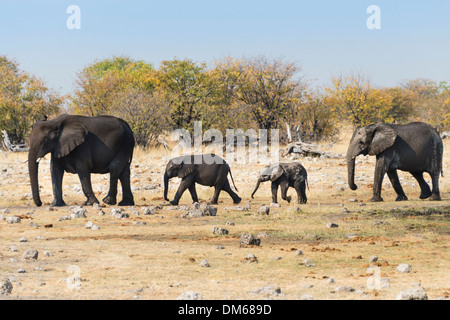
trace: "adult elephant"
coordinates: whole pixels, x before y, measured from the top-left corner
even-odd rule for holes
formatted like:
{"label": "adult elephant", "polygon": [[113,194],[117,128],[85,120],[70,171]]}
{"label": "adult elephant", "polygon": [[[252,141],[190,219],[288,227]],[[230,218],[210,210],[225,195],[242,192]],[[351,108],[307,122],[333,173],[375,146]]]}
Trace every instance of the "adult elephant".
{"label": "adult elephant", "polygon": [[29,173],[31,183],[33,199],[37,207],[42,205],[39,194],[38,177],[38,160],[51,152],[51,175],[54,199],[52,206],[64,206],[62,183],[64,172],[78,174],[84,194],[87,198],[86,205],[90,205],[98,202],[92,189],[91,180],[91,173],[105,174],[110,172],[110,187],[108,195],[103,199],[104,203],[111,205],[116,204],[117,188],[118,179],[122,184],[123,198],[119,205],[123,206],[134,205],[133,197],[130,186],[130,167],[135,143],[133,133],[128,124],[119,118],[108,116],[89,117],[69,115],[62,115],[52,120],[38,122],[33,125],[30,138],[30,147],[28,159]]}
{"label": "adult elephant", "polygon": [[167,163],[164,175],[164,200],[169,201],[168,197],[169,181],[172,178],[177,177],[182,179],[174,198],[175,199],[169,202],[173,205],[177,205],[184,192],[188,189],[194,202],[198,202],[198,198],[195,186],[195,183],[206,186],[215,187],[215,192],[209,204],[217,204],[220,192],[223,190],[229,194],[233,200],[234,204],[238,204],[242,199],[232,190],[227,177],[229,173],[235,189],[236,189],[229,165],[219,156],[212,154],[205,154],[203,155],[186,155],[172,159]]}
{"label": "adult elephant", "polygon": [[[371,201],[375,202],[382,201],[381,192],[383,178],[386,172],[397,195],[396,201],[408,200],[402,188],[396,170],[409,171],[418,182],[421,189],[420,199],[440,200],[439,183],[439,176],[442,172],[443,144],[441,138],[434,128],[427,124],[419,122],[415,122],[406,125],[380,124],[366,126],[355,130],[350,142],[346,157],[348,170],[348,184],[352,190],[358,189],[354,182],[355,168],[355,159],[359,154],[376,156],[376,163],[373,188],[373,196]],[[432,191],[423,177],[425,171],[432,177]]]}
{"label": "adult elephant", "polygon": [[287,195],[288,188],[292,187],[297,191],[298,204],[306,204],[307,202],[306,190],[307,178],[307,170],[299,163],[293,163],[277,163],[266,167],[262,169],[258,178],[256,186],[251,196],[253,198],[260,185],[260,182],[271,181],[272,201],[273,203],[277,203],[277,195],[279,186],[281,186],[281,193],[282,199],[290,203],[291,197]]}

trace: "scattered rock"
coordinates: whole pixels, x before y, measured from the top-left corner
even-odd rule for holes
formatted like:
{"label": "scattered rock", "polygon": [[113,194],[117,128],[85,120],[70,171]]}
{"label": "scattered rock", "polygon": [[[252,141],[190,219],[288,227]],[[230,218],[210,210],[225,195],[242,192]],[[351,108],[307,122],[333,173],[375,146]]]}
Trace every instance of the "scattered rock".
{"label": "scattered rock", "polygon": [[281,288],[278,286],[272,285],[268,285],[266,286],[252,290],[250,293],[255,295],[272,296],[277,296],[281,294]]}
{"label": "scattered rock", "polygon": [[23,268],[19,268],[17,271],[17,273],[26,273],[26,270]]}
{"label": "scattered rock", "polygon": [[213,227],[212,232],[213,234],[218,235],[225,235],[229,234],[229,231],[226,229],[217,227]]}
{"label": "scattered rock", "polygon": [[153,215],[158,213],[152,209],[154,208],[148,207],[143,207],[141,210],[142,214],[145,215]]}
{"label": "scattered rock", "polygon": [[424,288],[421,287],[417,289],[412,289],[406,290],[401,292],[397,295],[396,300],[428,300],[428,297]]}
{"label": "scattered rock", "polygon": [[209,260],[204,259],[206,260],[202,260],[200,264],[201,267],[205,267],[209,268],[210,266],[209,262],[207,261]]}
{"label": "scattered rock", "polygon": [[236,224],[234,222],[228,221],[226,223],[227,226],[233,226]]}
{"label": "scattered rock", "polygon": [[256,256],[252,254],[248,254],[244,259],[242,262],[244,262],[257,263],[258,261],[257,257]]}
{"label": "scattered rock", "polygon": [[257,212],[258,214],[269,215],[270,211],[270,208],[269,207],[265,205],[261,205],[261,207],[259,208]]}
{"label": "scattered rock", "polygon": [[306,259],[303,261],[303,265],[307,267],[315,267],[315,265],[310,259]]}
{"label": "scattered rock", "polygon": [[354,292],[355,290],[355,289],[349,286],[345,286],[341,287],[337,287],[335,288],[335,292],[340,293],[345,293]]}
{"label": "scattered rock", "polygon": [[412,267],[408,264],[401,264],[399,265],[398,265],[396,269],[398,272],[405,273],[410,273],[412,269]]}
{"label": "scattered rock", "polygon": [[27,238],[23,237],[22,236],[19,240],[19,242],[27,242],[28,241]]}
{"label": "scattered rock", "polygon": [[277,203],[271,203],[270,206],[270,208],[277,208],[281,207],[281,205]]}
{"label": "scattered rock", "polygon": [[295,253],[297,255],[303,255],[303,252],[300,250],[296,250]]}
{"label": "scattered rock", "polygon": [[38,259],[38,251],[33,249],[27,249],[22,256],[22,259],[25,260],[34,260]]}
{"label": "scattered rock", "polygon": [[261,240],[248,233],[245,233],[241,235],[240,240],[240,246],[260,246]]}
{"label": "scattered rock", "polygon": [[86,214],[87,210],[80,206],[74,206],[69,210],[71,211],[70,216],[72,219],[81,218],[86,218]]}
{"label": "scattered rock", "polygon": [[191,291],[188,291],[181,294],[181,295],[176,298],[176,300],[202,300],[202,297],[200,293],[195,292]]}
{"label": "scattered rock", "polygon": [[340,226],[334,223],[329,223],[325,226],[328,228],[337,228]]}
{"label": "scattered rock", "polygon": [[51,257],[54,255],[50,252],[46,251],[44,251],[44,256],[47,257]]}
{"label": "scattered rock", "polygon": [[188,211],[188,215],[193,218],[207,216],[216,216],[217,212],[217,208],[206,204],[193,203],[190,207]]}
{"label": "scattered rock", "polygon": [[313,296],[311,295],[302,295],[300,299],[301,300],[313,300]]}
{"label": "scattered rock", "polygon": [[378,257],[376,256],[372,256],[369,258],[369,262],[372,263],[374,263],[378,261]]}
{"label": "scattered rock", "polygon": [[20,217],[15,216],[11,216],[6,219],[6,220],[8,224],[11,224],[20,223],[21,221]]}
{"label": "scattered rock", "polygon": [[59,217],[57,221],[60,222],[58,221],[71,220],[72,219],[71,216],[63,216]]}
{"label": "scattered rock", "polygon": [[9,279],[5,279],[5,280],[0,281],[0,296],[10,295],[13,289],[13,288],[12,284]]}

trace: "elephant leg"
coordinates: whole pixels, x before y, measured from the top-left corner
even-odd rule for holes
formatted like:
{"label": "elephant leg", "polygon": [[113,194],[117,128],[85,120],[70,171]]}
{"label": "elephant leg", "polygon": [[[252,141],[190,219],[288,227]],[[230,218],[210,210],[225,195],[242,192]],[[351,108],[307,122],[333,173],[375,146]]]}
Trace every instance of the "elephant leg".
{"label": "elephant leg", "polygon": [[306,188],[306,184],[305,180],[302,181],[298,180],[294,183],[294,187],[297,193],[298,201],[299,204],[305,204],[307,203]]}
{"label": "elephant leg", "polygon": [[271,185],[272,199],[272,203],[277,203],[277,198],[278,188],[279,184],[275,182],[272,182]]}
{"label": "elephant leg", "polygon": [[215,186],[215,189],[214,194],[210,202],[208,203],[214,205],[215,205],[219,204],[218,203],[219,196],[223,186]]}
{"label": "elephant leg", "polygon": [[169,202],[173,205],[178,205],[179,201],[181,198],[184,192],[194,183],[193,178],[191,174],[190,176],[183,178],[177,191],[173,200]]}
{"label": "elephant leg", "polygon": [[228,180],[228,178],[224,185],[222,189],[222,190],[226,192],[230,195],[233,200],[234,205],[235,204],[239,204],[242,200],[232,189],[230,184]]}
{"label": "elephant leg", "polygon": [[429,200],[434,201],[439,201],[441,200],[439,188],[439,178],[440,172],[432,172],[434,173],[430,173],[430,175],[432,179],[432,194]]}
{"label": "elephant leg", "polygon": [[290,203],[291,199],[290,195],[288,198],[287,193],[287,192],[289,188],[289,184],[288,181],[284,181],[280,183],[281,195],[282,199]]}
{"label": "elephant leg", "polygon": [[52,203],[52,206],[64,206],[67,204],[63,201],[62,184],[64,174],[64,170],[61,164],[58,162],[51,161],[51,169],[52,187],[54,199]]}
{"label": "elephant leg", "polygon": [[131,190],[130,177],[130,169],[129,165],[127,165],[122,172],[119,177],[121,183],[122,189],[122,201],[117,205],[122,206],[132,206],[135,204],[133,195]]}
{"label": "elephant leg", "polygon": [[425,199],[429,198],[432,194],[432,193],[429,186],[423,177],[423,172],[418,172],[420,173],[411,173],[415,179],[416,179],[419,184],[421,191],[420,199]]}
{"label": "elephant leg", "polygon": [[83,192],[85,195],[87,199],[85,203],[85,205],[92,205],[95,203],[99,203],[92,189],[91,178],[91,176],[89,172],[78,172],[78,174],[82,187]]}
{"label": "elephant leg", "polygon": [[190,188],[188,188],[192,198],[193,202],[196,203],[194,202],[199,202],[196,190],[195,183],[193,183],[188,187]]}
{"label": "elephant leg", "polygon": [[398,177],[397,170],[389,170],[387,173],[393,187],[398,196],[397,195],[396,201],[404,201],[408,200],[408,199],[403,190]]}
{"label": "elephant leg", "polygon": [[110,186],[109,191],[106,197],[101,200],[106,204],[111,205],[115,205],[117,202],[117,186],[119,177],[117,173],[115,171],[111,171],[110,174]]}
{"label": "elephant leg", "polygon": [[371,200],[371,202],[379,202],[383,201],[382,197],[381,196],[382,184],[384,176],[386,172],[386,159],[383,157],[377,157],[377,161],[376,162],[374,178],[373,191],[373,196]]}

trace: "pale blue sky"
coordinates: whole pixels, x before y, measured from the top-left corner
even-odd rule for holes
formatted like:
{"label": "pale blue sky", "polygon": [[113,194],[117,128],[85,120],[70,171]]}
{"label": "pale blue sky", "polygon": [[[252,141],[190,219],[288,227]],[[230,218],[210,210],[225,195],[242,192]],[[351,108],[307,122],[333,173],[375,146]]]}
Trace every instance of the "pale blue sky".
{"label": "pale blue sky", "polygon": [[[330,77],[343,73],[359,72],[365,74],[378,86],[396,85],[404,79],[427,78],[438,81],[450,81],[450,1],[444,0],[423,1],[405,0],[292,1],[240,0],[214,1],[210,0],[168,1],[104,1],[54,0],[12,1],[0,0],[0,55],[5,54],[19,62],[21,68],[44,79],[49,86],[64,93],[71,93],[76,73],[89,63],[116,55],[125,55],[152,63],[156,68],[161,61],[174,58],[190,58],[196,61],[210,63],[215,60],[229,56],[238,58],[262,55],[294,61],[302,68],[302,75],[308,79],[317,79],[318,84],[329,84]],[[73,3],[81,8],[81,30],[68,30],[66,26],[67,15],[66,10]],[[367,7],[374,4],[381,8],[381,30],[370,30],[366,27]]]}

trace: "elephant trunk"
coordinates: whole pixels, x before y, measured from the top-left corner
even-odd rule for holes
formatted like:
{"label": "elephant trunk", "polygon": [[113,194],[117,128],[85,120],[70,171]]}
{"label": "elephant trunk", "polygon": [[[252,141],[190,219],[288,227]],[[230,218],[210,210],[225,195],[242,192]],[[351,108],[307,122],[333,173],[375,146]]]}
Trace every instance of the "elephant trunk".
{"label": "elephant trunk", "polygon": [[348,178],[348,184],[351,190],[357,190],[357,186],[354,181],[355,175],[355,157],[349,156],[348,154],[347,158],[347,162]]}
{"label": "elephant trunk", "polygon": [[260,185],[261,181],[261,179],[258,179],[256,186],[251,196],[253,200],[254,196],[254,195],[258,189]]}
{"label": "elephant trunk", "polygon": [[167,201],[169,201],[168,197],[169,181],[169,177],[167,173],[168,172],[165,172],[164,177],[164,199]]}
{"label": "elephant trunk", "polygon": [[37,161],[37,157],[36,152],[34,152],[30,150],[28,158],[28,165],[30,181],[32,190],[32,194],[34,202],[39,208],[42,204],[39,194],[38,173],[38,167],[39,165]]}

